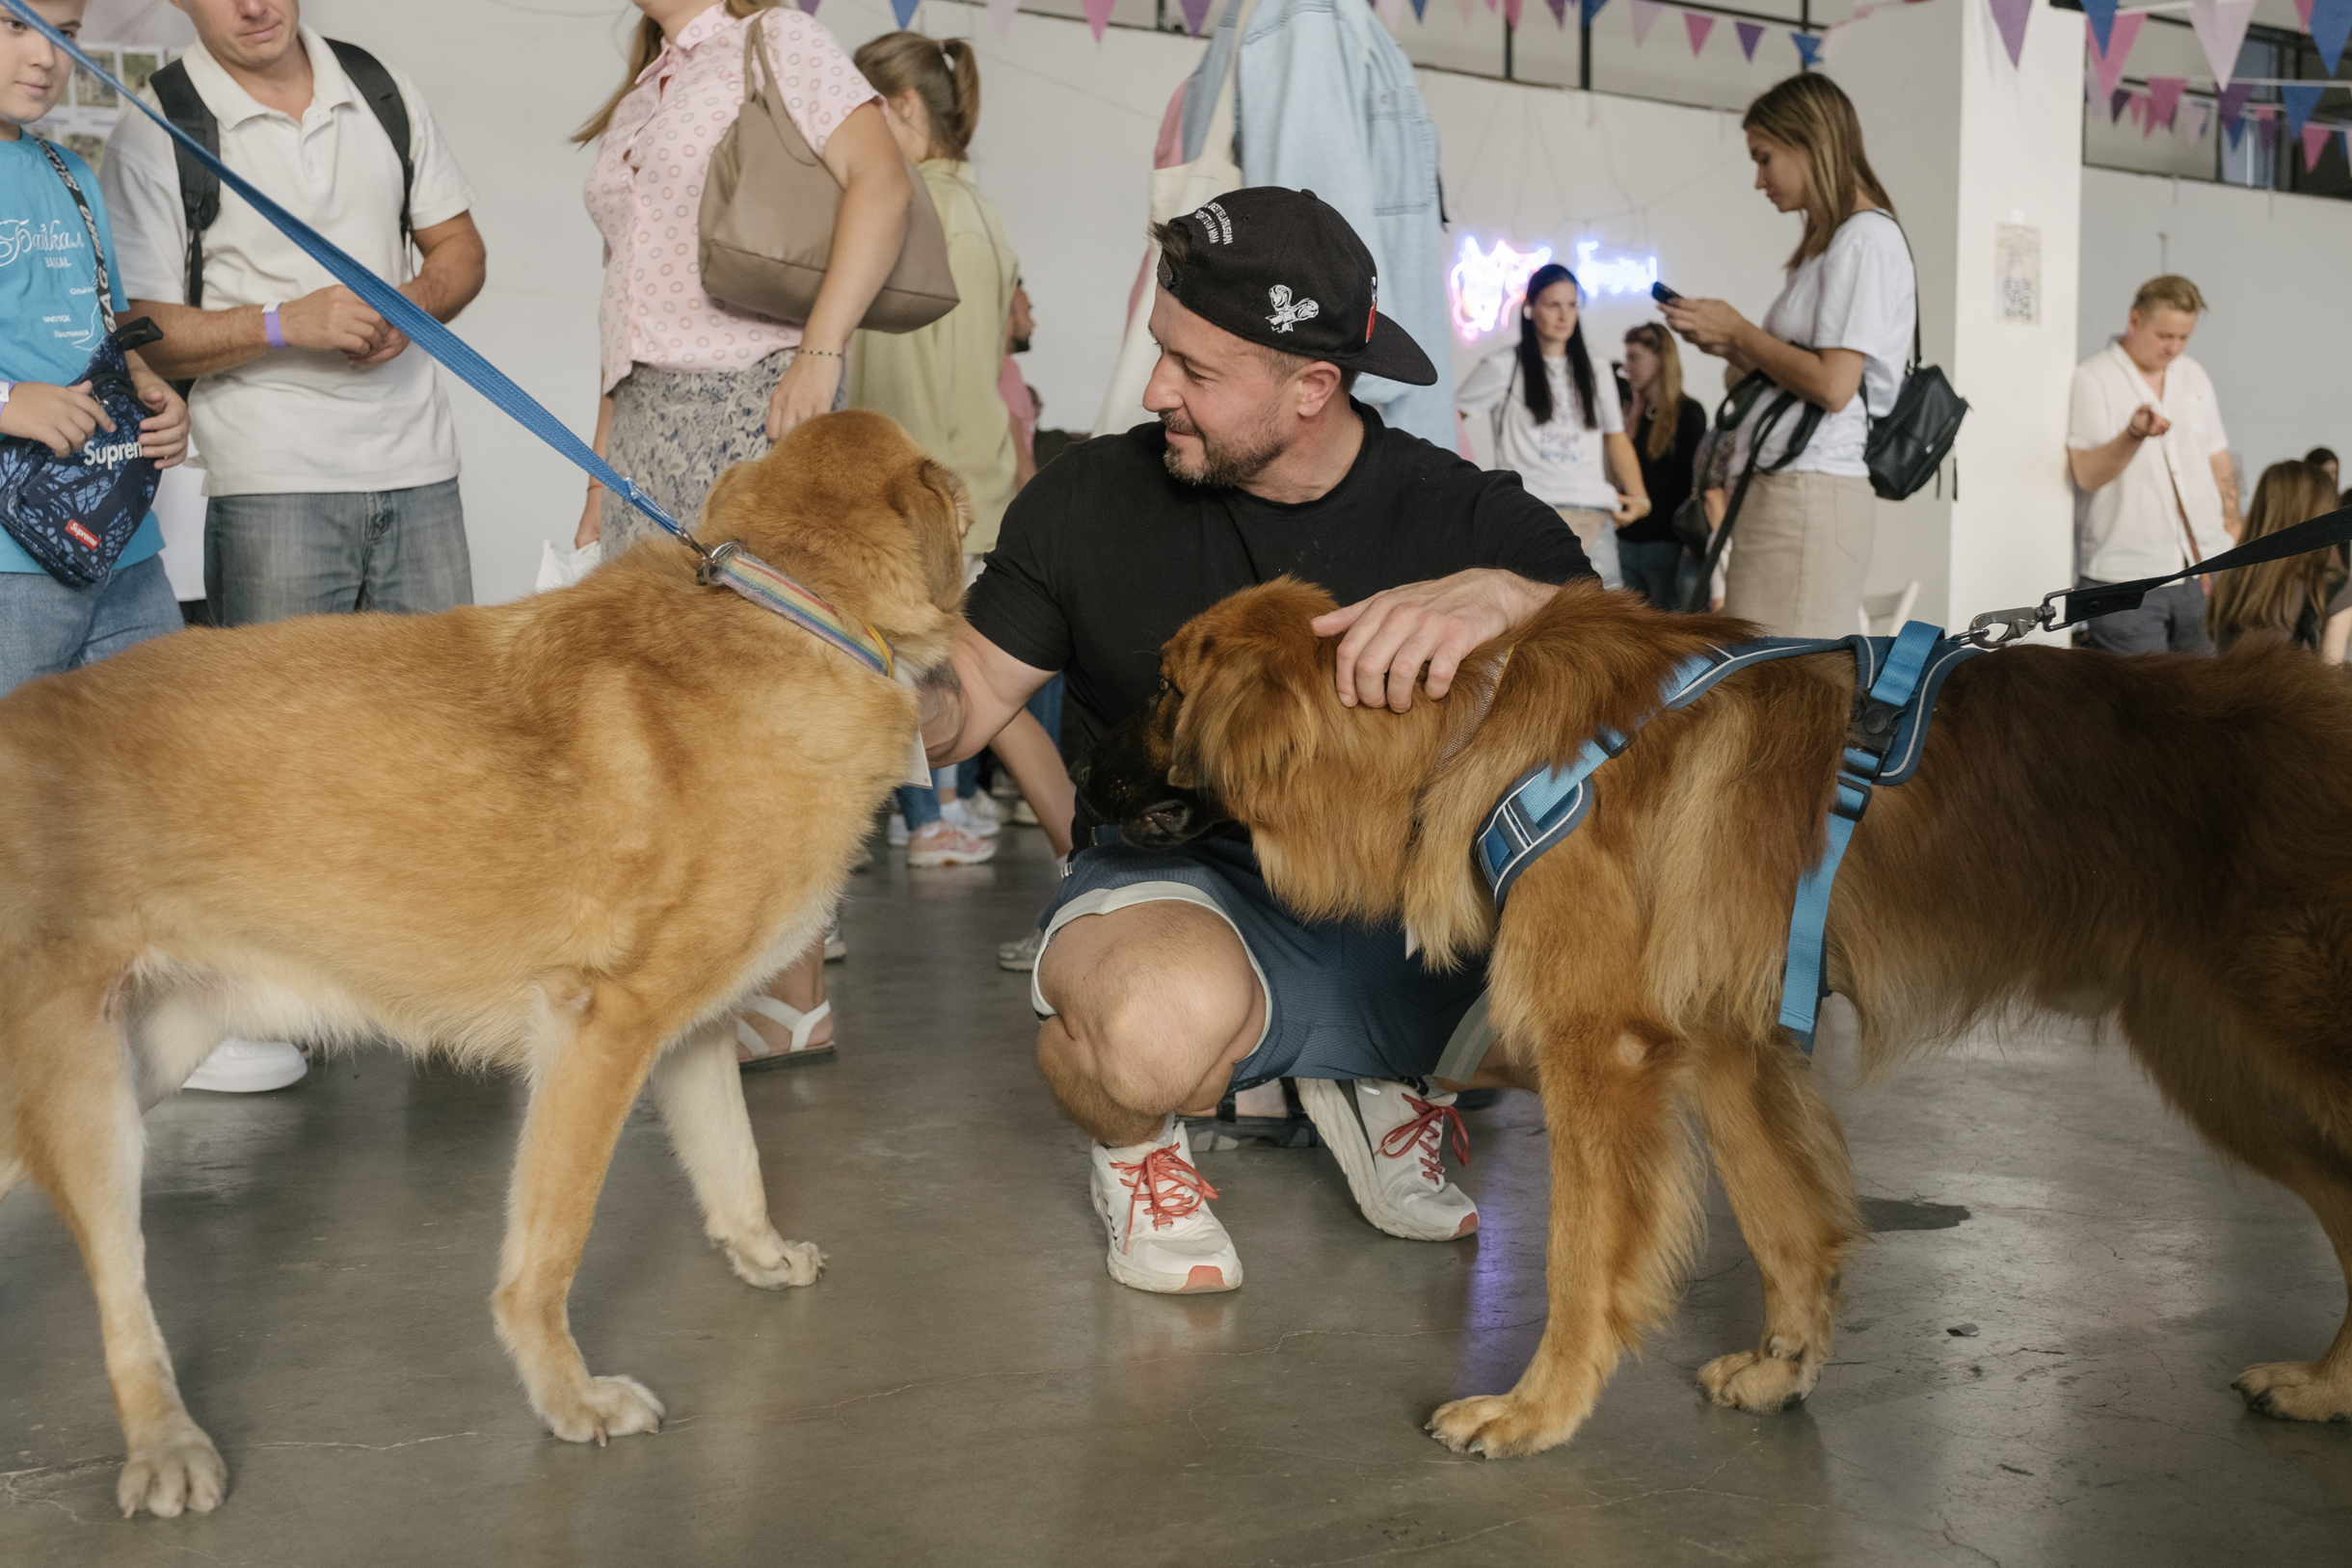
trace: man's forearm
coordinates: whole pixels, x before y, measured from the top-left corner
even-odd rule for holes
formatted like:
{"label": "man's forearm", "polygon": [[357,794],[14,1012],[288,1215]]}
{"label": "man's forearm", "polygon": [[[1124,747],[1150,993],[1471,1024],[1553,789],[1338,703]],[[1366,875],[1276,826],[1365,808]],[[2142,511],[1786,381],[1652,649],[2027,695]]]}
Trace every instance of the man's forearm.
{"label": "man's forearm", "polygon": [[479,293],[486,279],[486,250],[478,235],[469,233],[448,237],[424,255],[418,273],[399,288],[401,292],[434,318],[444,323],[454,319]]}
{"label": "man's forearm", "polygon": [[2211,465],[2222,505],[2225,528],[2233,540],[2243,539],[2245,527],[2235,468],[2225,451],[2211,459]]}
{"label": "man's forearm", "polygon": [[262,308],[257,306],[209,310],[160,301],[131,300],[124,317],[148,316],[164,333],[163,338],[141,351],[150,368],[167,380],[183,380],[234,367],[257,358],[270,350],[262,325]]}

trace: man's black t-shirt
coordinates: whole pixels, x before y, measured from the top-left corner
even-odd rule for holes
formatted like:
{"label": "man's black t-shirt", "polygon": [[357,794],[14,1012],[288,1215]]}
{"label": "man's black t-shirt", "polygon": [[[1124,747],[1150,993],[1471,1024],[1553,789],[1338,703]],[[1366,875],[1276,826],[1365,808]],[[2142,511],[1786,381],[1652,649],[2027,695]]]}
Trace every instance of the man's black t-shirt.
{"label": "man's black t-shirt", "polygon": [[1362,446],[1347,476],[1322,498],[1299,504],[1270,503],[1239,490],[1213,490],[1181,482],[1163,467],[1164,438],[1158,423],[1075,445],[1036,474],[1007,509],[997,546],[968,596],[966,618],[982,636],[1024,664],[1067,673],[1064,754],[1082,757],[1099,735],[1151,700],[1157,688],[1161,647],[1186,621],[1236,591],[1289,573],[1328,590],[1343,606],[1387,589],[1478,568],[1500,568],[1535,581],[1558,583],[1591,570],[1573,534],[1554,510],[1527,494],[1513,472],[1484,471],[1417,437],[1386,428],[1366,405],[1350,404],[1365,423]]}

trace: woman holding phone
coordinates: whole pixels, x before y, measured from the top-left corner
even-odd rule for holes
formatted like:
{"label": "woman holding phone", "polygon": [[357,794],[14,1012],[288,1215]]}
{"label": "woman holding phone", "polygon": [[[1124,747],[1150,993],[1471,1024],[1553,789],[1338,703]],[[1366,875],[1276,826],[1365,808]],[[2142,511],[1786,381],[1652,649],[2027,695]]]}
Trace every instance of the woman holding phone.
{"label": "woman holding phone", "polygon": [[[1864,458],[1870,417],[1892,410],[1914,328],[1916,294],[1910,254],[1887,195],[1867,162],[1858,118],[1848,96],[1828,77],[1807,72],[1777,84],[1751,104],[1742,122],[1757,172],[1755,183],[1778,211],[1803,214],[1804,232],[1787,264],[1787,283],[1758,325],[1723,301],[1678,298],[1662,306],[1669,325],[1688,343],[1772,383],[1750,400],[1737,431],[1734,478],[1754,461],[1755,474],[1731,526],[1737,538],[1727,575],[1725,610],[1780,636],[1843,636],[1855,631],[1874,540],[1875,501]],[[1791,456],[1807,404],[1820,412],[1817,427]],[[1764,429],[1782,391],[1799,401]]]}

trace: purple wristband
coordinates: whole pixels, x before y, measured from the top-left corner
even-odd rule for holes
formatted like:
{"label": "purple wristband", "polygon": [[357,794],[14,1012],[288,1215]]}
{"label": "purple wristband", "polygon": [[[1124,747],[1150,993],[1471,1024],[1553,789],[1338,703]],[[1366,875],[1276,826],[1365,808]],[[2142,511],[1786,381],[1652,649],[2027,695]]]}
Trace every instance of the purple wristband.
{"label": "purple wristband", "polygon": [[265,307],[262,317],[266,341],[271,347],[281,349],[286,348],[288,344],[281,326],[279,306],[272,305]]}

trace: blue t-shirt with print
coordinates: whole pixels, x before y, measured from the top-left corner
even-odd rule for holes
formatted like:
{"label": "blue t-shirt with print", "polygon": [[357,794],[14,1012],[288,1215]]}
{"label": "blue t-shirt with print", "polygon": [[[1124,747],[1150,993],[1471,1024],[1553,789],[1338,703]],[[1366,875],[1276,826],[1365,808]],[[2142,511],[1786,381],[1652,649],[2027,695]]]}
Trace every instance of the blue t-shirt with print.
{"label": "blue t-shirt with print", "polygon": [[[106,332],[96,297],[96,269],[77,204],[30,132],[0,144],[0,380],[71,385],[80,378]],[[110,261],[115,252],[97,176],[80,157],[61,147],[60,153],[89,201]],[[150,511],[119,558],[118,569],[157,555],[163,544],[159,523]],[[37,572],[44,570],[12,539],[0,531],[0,572]],[[115,310],[125,308],[119,281],[113,289]]]}

